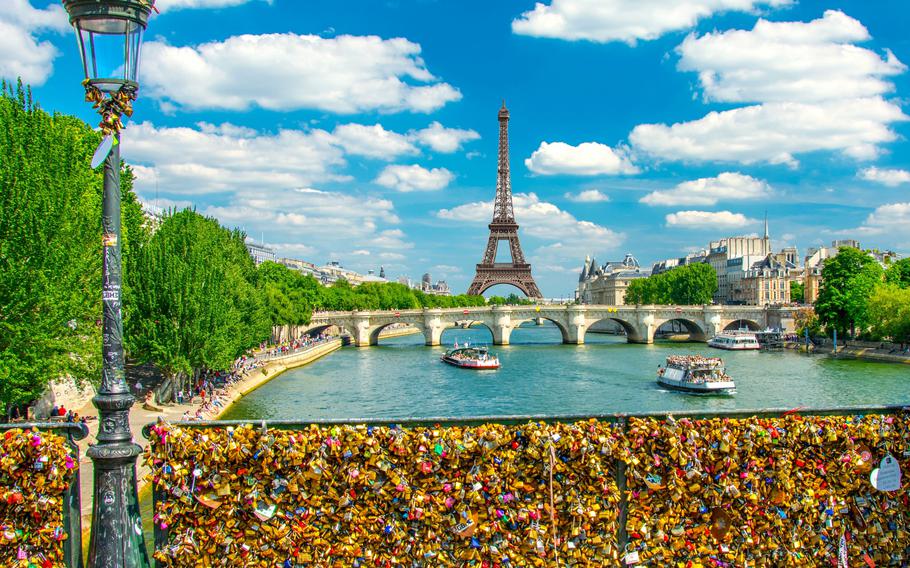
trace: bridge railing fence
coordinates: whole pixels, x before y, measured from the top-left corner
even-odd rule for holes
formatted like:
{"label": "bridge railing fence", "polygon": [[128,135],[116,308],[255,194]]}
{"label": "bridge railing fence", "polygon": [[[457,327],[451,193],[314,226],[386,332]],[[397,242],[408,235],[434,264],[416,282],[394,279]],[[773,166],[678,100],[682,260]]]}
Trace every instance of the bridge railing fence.
{"label": "bridge railing fence", "polygon": [[[20,429],[25,433],[36,430],[38,434],[49,432],[64,437],[66,445],[72,453],[75,472],[62,496],[61,509],[65,538],[62,542],[63,565],[69,568],[79,568],[83,567],[81,487],[81,477],[79,465],[79,448],[76,442],[88,436],[89,430],[85,424],[64,422],[25,422],[0,424],[0,439],[5,439],[6,434],[11,431]],[[34,476],[42,472],[46,474],[53,468],[66,468],[69,464],[48,462],[41,465],[41,471],[29,472],[27,477]],[[27,486],[22,489],[26,500],[42,498],[44,491],[40,489],[29,491]],[[38,542],[24,542],[21,548],[26,555],[33,545],[40,555],[45,553],[48,549],[41,549]],[[37,467],[37,463],[18,463],[19,467]],[[34,441],[36,449],[48,441]],[[0,485],[0,493],[13,487]],[[7,475],[0,467],[0,479]],[[40,504],[29,504],[40,511]],[[2,444],[0,444],[0,454],[2,454]],[[17,456],[8,456],[15,460]],[[26,533],[26,537],[33,536]]]}
{"label": "bridge railing fence", "polygon": [[[663,424],[670,423],[709,421],[713,419],[752,419],[752,423],[788,417],[792,420],[799,420],[791,417],[844,417],[840,424],[858,424],[866,416],[885,422],[885,416],[892,416],[905,430],[907,426],[904,416],[910,407],[899,405],[878,405],[820,408],[766,408],[747,410],[733,410],[709,412],[701,411],[690,411],[562,415],[525,415],[454,417],[417,417],[402,419],[323,419],[308,421],[286,420],[234,420],[177,422],[166,426],[195,431],[239,429],[252,427],[259,431],[264,438],[269,431],[308,431],[313,432],[317,429],[325,435],[336,427],[368,428],[385,427],[392,429],[428,429],[439,430],[450,428],[478,427],[488,425],[497,425],[506,427],[537,424],[570,426],[595,422],[608,425],[621,435],[619,439],[628,444],[633,443],[626,436],[637,427],[641,426],[641,420],[653,419]],[[630,472],[631,465],[614,453],[611,458],[613,462],[609,475],[618,494],[616,501],[614,543],[614,558],[622,560],[632,543],[630,532],[638,529],[630,526],[630,511],[640,521],[642,510],[641,502],[630,503],[630,495],[639,493],[643,488],[642,468],[636,467]],[[175,545],[168,532],[171,527],[155,522],[155,541],[156,551],[163,551]],[[174,500],[174,496],[168,490],[156,489],[153,493],[155,502],[153,510],[158,511],[160,506]],[[887,446],[892,454],[897,446],[903,449],[902,459],[906,464],[909,441],[902,429],[904,438],[897,441],[889,440]],[[157,430],[163,423],[145,425],[143,435],[151,441],[161,433]],[[648,544],[643,544],[649,536],[636,534],[634,542],[643,553],[653,554],[654,541],[650,542],[653,549],[648,553]],[[910,508],[899,513],[910,520]],[[634,489],[630,489],[630,475],[635,477]],[[551,476],[550,488],[552,504],[553,481]],[[187,450],[183,448],[181,455],[187,456]],[[824,447],[818,446],[814,451],[822,451]],[[840,451],[842,447],[838,446],[830,449]],[[906,548],[910,552],[910,544],[905,543]],[[906,506],[906,495],[902,498]],[[554,467],[551,460],[550,472]],[[637,429],[633,435],[640,435]],[[181,468],[186,469],[186,464],[182,464]],[[836,442],[842,445],[843,439]],[[194,478],[199,474],[193,471]],[[312,450],[312,441],[308,447]],[[155,445],[153,440],[150,449]],[[153,451],[150,456],[156,457]],[[159,566],[166,565],[160,562]],[[896,415],[901,415],[899,420]]]}

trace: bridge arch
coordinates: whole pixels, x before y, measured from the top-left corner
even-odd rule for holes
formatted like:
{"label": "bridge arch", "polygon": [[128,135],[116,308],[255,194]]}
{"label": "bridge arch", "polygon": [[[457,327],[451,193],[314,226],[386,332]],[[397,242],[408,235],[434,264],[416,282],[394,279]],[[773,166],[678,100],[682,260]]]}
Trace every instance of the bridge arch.
{"label": "bridge arch", "polygon": [[655,321],[655,332],[660,329],[660,327],[668,323],[675,322],[680,322],[689,334],[689,341],[707,341],[706,324],[684,317],[675,317],[659,321]]}
{"label": "bridge arch", "polygon": [[380,335],[382,331],[391,326],[397,324],[405,324],[417,328],[426,338],[427,332],[424,325],[420,323],[408,321],[391,321],[393,322],[388,322],[377,325],[371,328],[369,334],[369,345],[374,346],[379,344]]}
{"label": "bridge arch", "polygon": [[[440,334],[440,345],[451,345],[459,337],[453,335],[459,332],[467,332],[467,330],[482,328],[486,330],[489,334],[489,338],[484,340],[483,343],[493,343],[495,336],[493,329],[487,322],[480,320],[474,320],[466,327],[460,326],[453,323],[447,324]],[[447,332],[452,332],[448,334],[449,339],[447,342],[444,338]]]}
{"label": "bridge arch", "polygon": [[569,331],[564,324],[557,320],[544,316],[535,315],[533,318],[518,319],[513,321],[512,331],[520,327],[525,323],[532,322],[536,322],[536,320],[541,319],[551,322],[559,329],[561,335],[562,343],[569,343],[570,341]]}
{"label": "bridge arch", "polygon": [[586,325],[584,333],[587,334],[593,326],[602,321],[611,321],[617,323],[622,328],[626,335],[627,342],[634,343],[640,343],[644,341],[644,338],[636,326],[630,322],[617,317],[604,317],[591,321]]}
{"label": "bridge arch", "polygon": [[760,331],[762,328],[759,323],[753,320],[743,318],[732,321],[724,327],[724,331],[734,331],[744,329],[751,331]]}
{"label": "bridge arch", "polygon": [[351,334],[350,330],[342,323],[330,323],[332,324],[319,325],[307,328],[303,333],[305,335],[317,335],[331,328],[337,328],[341,334]]}

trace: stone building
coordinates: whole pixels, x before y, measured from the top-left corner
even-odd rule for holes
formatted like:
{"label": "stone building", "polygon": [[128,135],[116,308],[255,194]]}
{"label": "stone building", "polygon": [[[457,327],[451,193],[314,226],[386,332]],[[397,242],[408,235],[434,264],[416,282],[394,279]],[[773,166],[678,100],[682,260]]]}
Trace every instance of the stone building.
{"label": "stone building", "polygon": [[633,280],[650,276],[651,271],[640,267],[639,263],[632,254],[626,254],[622,261],[608,262],[603,265],[597,265],[596,260],[590,257],[586,257],[579,279],[578,287],[576,291],[576,301],[585,304],[618,305],[625,305],[625,293],[629,283]]}
{"label": "stone building", "polygon": [[793,263],[780,260],[777,254],[771,254],[757,260],[751,256],[746,256],[730,260],[727,273],[728,279],[728,303],[732,304],[755,305],[760,306],[786,304],[791,303],[790,284],[790,274],[797,266]]}
{"label": "stone building", "polygon": [[257,266],[266,261],[270,261],[275,262],[277,258],[276,250],[264,244],[257,243],[251,240],[247,240],[246,246],[249,253]]}

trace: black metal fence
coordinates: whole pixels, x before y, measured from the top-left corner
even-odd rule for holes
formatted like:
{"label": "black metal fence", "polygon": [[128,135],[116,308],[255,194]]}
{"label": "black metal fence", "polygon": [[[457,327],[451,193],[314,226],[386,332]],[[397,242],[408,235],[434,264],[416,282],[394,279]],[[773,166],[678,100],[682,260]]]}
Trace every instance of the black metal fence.
{"label": "black metal fence", "polygon": [[[283,431],[305,430],[313,426],[327,427],[336,426],[390,426],[409,428],[459,426],[476,426],[484,424],[512,425],[531,423],[566,423],[593,420],[615,424],[625,433],[628,429],[629,420],[635,418],[665,420],[731,418],[755,418],[762,419],[793,415],[811,417],[881,415],[892,415],[910,410],[907,406],[899,405],[819,408],[771,408],[709,412],[693,411],[629,413],[590,415],[528,415],[418,418],[400,419],[340,419],[316,420],[308,422],[289,420],[243,420],[178,422],[171,425],[193,429],[206,429],[236,427],[252,425],[266,432],[271,429]],[[627,472],[628,466],[621,460],[616,460],[614,479],[621,495],[616,542],[621,554],[630,541],[627,529],[628,501]],[[168,532],[155,523],[155,550],[160,550],[168,545]],[[153,492],[156,512],[159,501],[174,498],[165,491]],[[148,440],[152,434],[151,429],[156,425],[150,424],[143,427],[143,434]],[[910,440],[903,440],[905,452]]]}
{"label": "black metal fence", "polygon": [[[64,561],[68,568],[82,568],[83,564],[82,530],[81,515],[82,511],[81,502],[81,474],[78,467],[72,481],[63,496],[62,512],[64,527],[67,537],[63,542]],[[47,431],[64,436],[75,457],[76,463],[79,463],[79,448],[75,441],[81,440],[88,436],[89,431],[85,424],[61,422],[28,422],[22,423],[0,424],[0,432],[18,429],[27,431],[36,428],[40,431]]]}

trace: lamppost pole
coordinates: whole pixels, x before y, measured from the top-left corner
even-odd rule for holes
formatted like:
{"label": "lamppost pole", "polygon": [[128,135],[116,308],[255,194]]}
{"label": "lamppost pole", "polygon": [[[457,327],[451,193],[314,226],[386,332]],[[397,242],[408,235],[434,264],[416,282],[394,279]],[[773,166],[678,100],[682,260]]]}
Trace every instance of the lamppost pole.
{"label": "lamppost pole", "polygon": [[129,415],[134,399],[125,380],[122,329],[122,281],[119,134],[104,164],[103,222],[103,334],[102,351],[103,361],[101,385],[93,401],[99,412],[99,429],[96,442],[86,453],[93,460],[94,474],[93,512],[88,564],[88,568],[144,568],[149,566],[139,508],[136,473],[136,463],[142,449],[134,442],[129,422]]}
{"label": "lamppost pole", "polygon": [[102,293],[103,315],[102,346],[102,375],[99,389],[93,401],[99,412],[98,441],[86,451],[94,466],[93,512],[88,563],[88,568],[149,568],[138,501],[136,463],[142,449],[133,441],[129,418],[134,399],[125,380],[122,314],[121,200],[120,177],[120,133],[123,116],[130,116],[138,88],[138,65],[142,39],[155,0],[62,0],[76,34],[84,68],[86,100],[92,102],[101,116],[100,129],[105,136],[91,165],[96,168],[98,160],[104,159],[104,177],[102,210]]}

